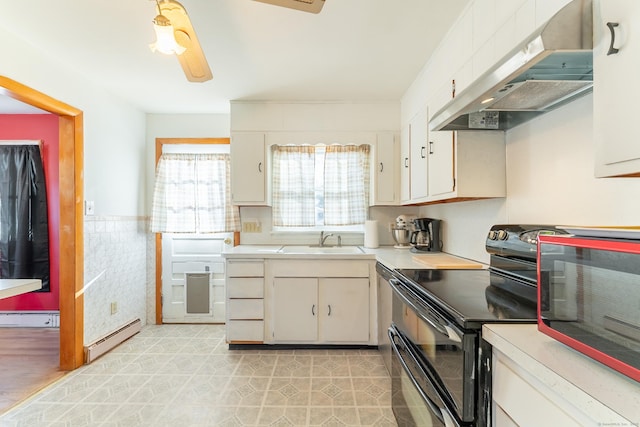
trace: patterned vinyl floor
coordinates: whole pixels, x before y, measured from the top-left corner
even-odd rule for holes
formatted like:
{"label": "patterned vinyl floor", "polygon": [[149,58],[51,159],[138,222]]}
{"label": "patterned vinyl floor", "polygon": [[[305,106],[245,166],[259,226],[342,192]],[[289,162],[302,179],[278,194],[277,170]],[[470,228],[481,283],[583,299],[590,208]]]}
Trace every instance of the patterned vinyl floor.
{"label": "patterned vinyl floor", "polygon": [[224,339],[224,325],[151,325],[144,328],[141,332],[91,364],[75,370],[0,417],[0,426],[70,426],[158,426],[370,426],[390,427],[397,426],[390,406],[390,379],[377,350],[229,350]]}

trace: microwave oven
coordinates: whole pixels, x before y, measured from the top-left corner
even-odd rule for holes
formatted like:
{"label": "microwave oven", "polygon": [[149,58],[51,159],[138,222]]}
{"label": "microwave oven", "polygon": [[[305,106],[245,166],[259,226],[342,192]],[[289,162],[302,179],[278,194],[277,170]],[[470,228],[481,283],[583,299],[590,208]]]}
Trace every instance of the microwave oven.
{"label": "microwave oven", "polygon": [[538,330],[635,380],[640,382],[640,240],[571,236],[540,235],[538,241]]}

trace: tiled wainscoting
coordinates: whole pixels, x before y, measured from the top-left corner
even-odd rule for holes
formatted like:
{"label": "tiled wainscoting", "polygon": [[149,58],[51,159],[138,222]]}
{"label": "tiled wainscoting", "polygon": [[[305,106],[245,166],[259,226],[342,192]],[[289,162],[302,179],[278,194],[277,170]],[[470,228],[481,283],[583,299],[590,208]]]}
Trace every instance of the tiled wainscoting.
{"label": "tiled wainscoting", "polygon": [[224,337],[224,325],[147,325],[141,332],[96,361],[69,374],[0,418],[0,425],[7,426],[229,426],[396,426],[390,405],[390,379],[377,350],[229,350]]}
{"label": "tiled wainscoting", "polygon": [[[147,261],[148,243],[148,221],[145,217],[97,216],[85,216],[84,227],[84,343],[89,344],[136,318],[146,324],[147,291],[149,278]],[[115,314],[112,310],[112,303],[115,303]]]}

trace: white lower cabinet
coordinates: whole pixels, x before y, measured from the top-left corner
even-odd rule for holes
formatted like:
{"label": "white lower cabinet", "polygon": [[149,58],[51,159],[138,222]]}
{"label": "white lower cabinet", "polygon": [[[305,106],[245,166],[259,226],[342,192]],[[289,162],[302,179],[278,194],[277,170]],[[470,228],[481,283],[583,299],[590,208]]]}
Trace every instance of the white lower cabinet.
{"label": "white lower cabinet", "polygon": [[375,263],[352,261],[273,261],[267,274],[267,313],[265,318],[269,337],[264,341],[275,344],[353,344],[374,345],[377,341],[376,329],[371,324],[376,321],[375,311],[376,291],[371,286],[370,274],[375,271]]}
{"label": "white lower cabinet", "polygon": [[[609,383],[598,384],[596,370],[585,369],[583,364],[598,363],[576,353],[571,354],[579,363],[569,358],[558,358],[553,370],[545,367],[542,368],[535,363],[521,363],[525,360],[516,361],[493,346],[492,388],[492,427],[524,427],[557,426],[568,427],[629,426],[637,424],[624,418],[604,403],[599,401],[596,396],[583,390],[571,381],[562,377],[563,370],[557,369],[564,362],[566,372],[583,372],[594,377],[592,387],[596,389],[606,390],[610,387]],[[542,349],[541,353],[554,354],[557,347],[563,345],[556,342],[546,346],[538,345],[536,338],[528,341],[522,339],[533,348]],[[511,343],[504,345],[498,341],[493,341],[521,359],[528,359],[519,340],[518,351],[514,353],[509,347]],[[624,407],[623,399],[632,399],[623,389],[617,390],[613,389],[615,394],[620,394],[620,404]],[[542,340],[551,341],[546,335]]]}
{"label": "white lower cabinet", "polygon": [[369,278],[273,278],[273,332],[272,336],[274,343],[369,343],[369,305]]}
{"label": "white lower cabinet", "polygon": [[318,342],[318,280],[314,278],[274,278],[273,283],[272,306],[272,338],[274,342]]}

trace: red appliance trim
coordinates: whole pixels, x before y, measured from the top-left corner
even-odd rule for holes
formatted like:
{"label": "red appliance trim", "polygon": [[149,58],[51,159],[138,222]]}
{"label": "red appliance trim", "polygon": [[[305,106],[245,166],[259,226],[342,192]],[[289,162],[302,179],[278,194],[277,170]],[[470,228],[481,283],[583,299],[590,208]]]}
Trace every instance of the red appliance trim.
{"label": "red appliance trim", "polygon": [[569,236],[540,235],[538,240],[537,267],[537,272],[538,284],[537,288],[538,296],[537,313],[538,323],[538,330],[543,333],[601,363],[639,382],[640,382],[640,370],[577,340],[555,330],[548,326],[542,321],[541,310],[541,255],[540,244],[547,243],[573,247],[640,254],[640,242],[608,240],[587,239]]}

